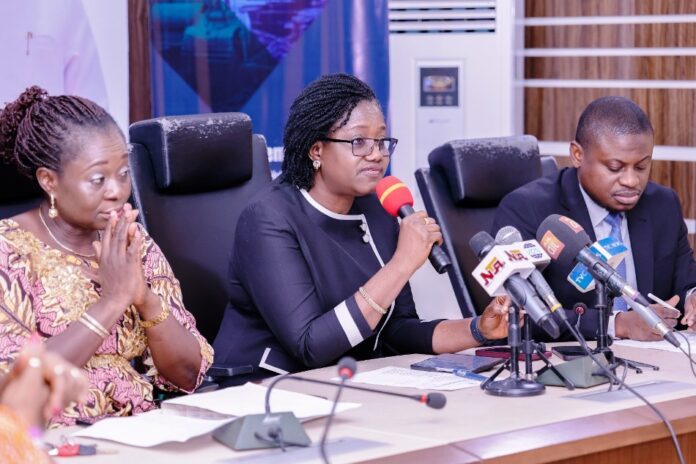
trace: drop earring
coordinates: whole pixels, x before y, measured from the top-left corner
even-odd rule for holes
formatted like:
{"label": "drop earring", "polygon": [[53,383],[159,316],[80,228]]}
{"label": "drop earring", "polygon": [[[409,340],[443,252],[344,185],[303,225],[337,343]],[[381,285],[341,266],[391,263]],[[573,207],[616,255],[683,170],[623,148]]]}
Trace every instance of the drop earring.
{"label": "drop earring", "polygon": [[320,166],[321,166],[321,162],[320,161],[315,159],[312,164],[313,168],[315,171],[319,170]]}
{"label": "drop earring", "polygon": [[54,219],[58,216],[58,210],[56,209],[55,202],[55,198],[53,194],[50,194],[50,206],[48,210],[48,214],[49,218]]}

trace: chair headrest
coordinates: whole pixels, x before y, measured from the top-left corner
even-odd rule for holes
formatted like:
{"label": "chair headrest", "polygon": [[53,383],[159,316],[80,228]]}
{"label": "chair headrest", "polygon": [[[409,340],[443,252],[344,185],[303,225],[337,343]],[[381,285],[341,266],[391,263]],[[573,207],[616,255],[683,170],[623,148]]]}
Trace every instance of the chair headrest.
{"label": "chair headrest", "polygon": [[527,183],[540,177],[542,172],[537,141],[532,135],[450,141],[432,151],[428,158],[431,168],[440,170],[447,179],[453,201],[458,204],[468,203],[480,206],[497,205],[506,194]]}
{"label": "chair headrest", "polygon": [[162,192],[171,194],[205,192],[227,188],[248,181],[252,175],[252,126],[250,117],[243,113],[216,113],[163,117],[134,123],[129,130],[131,144],[142,144],[149,153],[152,163],[158,189]]}
{"label": "chair headrest", "polygon": [[41,196],[43,192],[37,183],[19,173],[13,165],[9,165],[0,161],[0,187],[0,203],[14,202],[28,200]]}

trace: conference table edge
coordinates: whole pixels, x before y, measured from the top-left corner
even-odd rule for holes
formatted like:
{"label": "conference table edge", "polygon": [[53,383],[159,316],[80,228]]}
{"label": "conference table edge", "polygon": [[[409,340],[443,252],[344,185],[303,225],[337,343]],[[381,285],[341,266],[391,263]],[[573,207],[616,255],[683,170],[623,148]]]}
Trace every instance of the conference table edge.
{"label": "conference table edge", "polygon": [[[431,464],[445,463],[450,464],[456,463],[463,464],[478,462],[497,464],[556,463],[585,456],[592,457],[605,452],[620,450],[661,440],[671,441],[668,429],[652,410],[645,405],[632,408],[502,433],[459,441],[444,445],[360,462],[367,464],[387,464],[409,462],[427,462]],[[696,439],[696,400],[693,396],[658,403],[659,410],[668,418],[681,442],[687,437],[692,440]]]}

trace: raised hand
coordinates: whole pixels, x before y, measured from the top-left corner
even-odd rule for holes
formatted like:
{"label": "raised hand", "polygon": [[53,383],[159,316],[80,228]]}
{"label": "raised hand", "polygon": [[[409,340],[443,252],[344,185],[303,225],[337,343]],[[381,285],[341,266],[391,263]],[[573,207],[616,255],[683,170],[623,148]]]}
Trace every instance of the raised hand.
{"label": "raised hand", "polygon": [[119,218],[116,213],[112,212],[109,222],[101,237],[101,241],[94,244],[99,264],[99,282],[102,288],[102,297],[117,301],[125,308],[132,304],[139,305],[144,304],[148,293],[148,288],[143,274],[140,254],[143,238],[137,224],[134,222],[139,212],[126,203]]}

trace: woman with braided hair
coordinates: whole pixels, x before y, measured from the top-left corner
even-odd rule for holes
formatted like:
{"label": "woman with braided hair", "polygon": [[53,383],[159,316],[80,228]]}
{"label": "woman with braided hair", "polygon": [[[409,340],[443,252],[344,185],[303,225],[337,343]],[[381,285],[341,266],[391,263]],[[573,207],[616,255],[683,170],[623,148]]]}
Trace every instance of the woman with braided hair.
{"label": "woman with braided hair", "polygon": [[439,226],[421,210],[398,222],[384,211],[374,193],[376,185],[383,176],[398,140],[389,137],[380,105],[370,87],[353,76],[337,74],[324,76],[308,86],[293,103],[285,129],[283,174],[239,216],[231,262],[231,297],[214,344],[217,362],[257,365],[253,378],[298,371],[332,364],[345,354],[361,359],[405,353],[437,353],[454,352],[507,336],[507,298],[492,302],[480,317],[454,321],[420,321],[407,281],[426,260],[433,244],[442,242]]}
{"label": "woman with braided hair", "polygon": [[[159,248],[135,221],[138,212],[127,203],[131,190],[126,142],[112,117],[102,108],[89,100],[74,96],[49,96],[39,87],[30,87],[0,112],[0,156],[38,184],[46,196],[38,207],[0,222],[0,369],[5,369],[34,332],[41,337],[46,348],[85,370],[90,386],[87,401],[56,412],[51,425],[93,422],[101,417],[127,415],[153,409],[153,383],[161,388],[190,392],[199,384],[212,359],[212,349],[196,329],[193,316],[184,309],[179,285]],[[141,356],[147,371],[144,377],[132,367],[131,360]]]}

